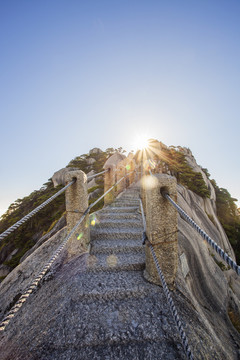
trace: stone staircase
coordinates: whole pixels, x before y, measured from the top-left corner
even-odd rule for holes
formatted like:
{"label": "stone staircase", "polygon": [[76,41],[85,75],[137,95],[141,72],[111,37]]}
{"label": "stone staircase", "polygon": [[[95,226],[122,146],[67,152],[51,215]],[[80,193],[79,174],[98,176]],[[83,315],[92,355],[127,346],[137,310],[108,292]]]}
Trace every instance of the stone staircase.
{"label": "stone staircase", "polygon": [[139,189],[135,184],[119,196],[111,206],[106,207],[95,214],[96,225],[91,228],[91,249],[86,272],[82,275],[80,291],[78,295],[81,318],[82,331],[81,340],[81,359],[171,359],[184,359],[181,343],[175,333],[176,329],[171,318],[162,289],[145,281],[143,274],[145,259],[144,247],[142,243],[142,233],[143,229],[141,215],[139,211]]}
{"label": "stone staircase", "polygon": [[150,360],[161,359],[168,360],[185,359],[180,339],[177,333],[175,325],[161,287],[149,283],[144,279],[143,274],[145,259],[144,248],[142,244],[142,220],[139,211],[139,189],[137,185],[133,185],[118,197],[111,206],[106,207],[92,215],[92,221],[95,215],[95,226],[91,226],[91,253],[75,257],[67,263],[60,261],[53,273],[48,276],[41,287],[28,300],[10,324],[4,337],[0,339],[1,359],[30,360],[121,360]]}
{"label": "stone staircase", "polygon": [[96,226],[91,229],[91,255],[90,259],[95,259],[91,265],[89,270],[94,271],[110,271],[143,270],[145,261],[144,249],[142,245],[142,222],[141,215],[138,211],[139,207],[138,190],[133,188],[126,192],[111,205],[101,210],[96,216]]}

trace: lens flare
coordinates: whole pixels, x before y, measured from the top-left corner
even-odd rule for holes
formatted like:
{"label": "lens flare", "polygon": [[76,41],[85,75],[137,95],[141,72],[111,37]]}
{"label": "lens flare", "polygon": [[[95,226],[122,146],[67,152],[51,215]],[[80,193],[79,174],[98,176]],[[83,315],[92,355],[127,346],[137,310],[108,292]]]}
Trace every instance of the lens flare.
{"label": "lens flare", "polygon": [[91,214],[89,220],[89,222],[91,226],[95,226],[95,225],[99,224],[99,220],[97,218],[95,214]]}
{"label": "lens flare", "polygon": [[156,185],[157,187],[158,182],[156,178],[153,176],[149,175],[147,176],[143,176],[142,180],[141,178],[141,183],[144,189],[151,189],[155,187]]}
{"label": "lens flare", "polygon": [[147,136],[143,134],[139,135],[137,135],[133,143],[133,146],[135,151],[140,150],[142,150],[148,148],[149,144],[148,143],[148,136]]}
{"label": "lens flare", "polygon": [[115,255],[112,255],[108,256],[106,260],[109,267],[115,267],[117,265],[118,259]]}
{"label": "lens flare", "polygon": [[98,261],[97,257],[94,255],[89,255],[87,261],[87,265],[88,267],[92,267],[96,266],[96,265]]}
{"label": "lens flare", "polygon": [[79,240],[83,237],[83,233],[80,233],[77,238],[77,240]]}
{"label": "lens flare", "polygon": [[149,161],[149,165],[151,169],[155,169],[156,165],[156,161],[150,159]]}
{"label": "lens flare", "polygon": [[131,168],[131,167],[128,163],[128,165],[126,165],[126,169],[128,172]]}

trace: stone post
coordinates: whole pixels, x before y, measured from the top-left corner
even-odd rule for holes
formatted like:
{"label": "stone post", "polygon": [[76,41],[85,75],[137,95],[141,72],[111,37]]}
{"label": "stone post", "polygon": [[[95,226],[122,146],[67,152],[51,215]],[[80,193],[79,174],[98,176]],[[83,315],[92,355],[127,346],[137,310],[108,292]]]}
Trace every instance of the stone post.
{"label": "stone post", "polygon": [[[122,160],[122,161],[118,163],[117,168],[117,181],[118,181],[123,177],[126,175],[125,160]],[[126,186],[126,179],[125,177],[117,186],[117,195],[121,193],[121,192],[125,190]]]}
{"label": "stone post", "polygon": [[[115,183],[115,171],[116,167],[114,165],[110,165],[112,166],[109,166],[108,170],[104,175],[104,193],[110,189]],[[113,202],[115,193],[114,189],[111,190],[104,198],[104,205],[107,205]]]}
{"label": "stone post", "polygon": [[129,173],[130,171],[129,178],[129,183],[130,185],[135,182],[135,167],[136,169],[135,164],[135,163],[132,159],[129,164],[130,166]]}
{"label": "stone post", "polygon": [[140,167],[139,169],[139,164],[136,164],[135,171],[135,182],[138,182],[139,178],[139,171]]}
{"label": "stone post", "polygon": [[[166,174],[161,174],[149,177],[146,185],[146,211],[147,237],[152,244],[167,284],[173,289],[177,270],[178,260],[177,224],[177,210],[162,196],[161,192],[164,191],[168,192],[175,202],[177,200],[176,179],[173,177]],[[161,283],[149,246],[146,245],[145,249],[146,255],[146,268],[144,272],[144,277],[150,282],[161,285]]]}
{"label": "stone post", "polygon": [[[74,170],[66,173],[65,178],[66,183],[71,182],[75,177],[76,182],[68,188],[67,187],[65,195],[66,207],[67,228],[68,234],[80,219],[85,211],[88,207],[87,175],[83,171],[79,170]],[[73,256],[84,252],[88,250],[88,246],[90,241],[90,237],[88,223],[89,220],[87,215],[84,220],[79,226],[69,240],[67,247],[68,251],[68,258]]]}
{"label": "stone post", "polygon": [[140,194],[142,202],[144,213],[145,215],[146,213],[146,187],[149,181],[148,182],[148,178],[151,182],[151,178],[149,174],[148,176],[143,176],[140,182]]}

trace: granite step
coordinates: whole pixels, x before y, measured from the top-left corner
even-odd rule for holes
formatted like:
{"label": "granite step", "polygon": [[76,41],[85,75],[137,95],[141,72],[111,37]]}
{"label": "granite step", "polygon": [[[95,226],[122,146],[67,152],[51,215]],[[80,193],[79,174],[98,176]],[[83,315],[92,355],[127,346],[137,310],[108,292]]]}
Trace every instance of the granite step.
{"label": "granite step", "polygon": [[112,203],[115,204],[128,203],[129,205],[134,206],[139,206],[139,200],[138,200],[131,198],[120,198],[116,200]]}
{"label": "granite step", "polygon": [[110,254],[100,254],[102,253],[96,255],[92,254],[89,257],[88,261],[88,265],[86,271],[91,272],[105,271],[110,272],[122,271],[133,270],[143,270],[145,267],[145,252],[139,252],[137,253],[124,253],[114,254],[108,255]]}
{"label": "granite step", "polygon": [[114,212],[125,213],[134,213],[138,211],[139,207],[133,206],[107,206],[109,207],[105,207],[100,211],[103,213],[110,213]]}
{"label": "granite step", "polygon": [[[55,326],[56,331],[51,333],[51,345],[46,350],[46,357],[43,359],[76,359],[73,355],[78,350],[81,359],[99,359],[110,360],[114,359],[133,360],[151,360],[155,359],[174,360],[182,360],[186,358],[183,352],[180,338],[176,332],[174,322],[171,316],[169,316],[169,310],[161,288],[156,287],[158,291],[134,297],[107,299],[96,301],[88,301],[71,298],[71,316],[68,321],[60,320],[65,325],[64,329]],[[56,318],[52,320],[54,324],[58,324],[60,315],[56,314]],[[60,334],[64,331],[65,337],[63,346]],[[66,308],[69,313],[68,304],[63,304]],[[40,338],[46,335],[43,331],[43,334],[39,334]],[[55,349],[58,356],[54,357],[54,353]],[[73,320],[71,319],[79,319],[79,321]]]}
{"label": "granite step", "polygon": [[142,229],[138,227],[137,228],[131,227],[133,228],[117,228],[119,229],[106,227],[105,228],[101,227],[101,228],[96,227],[92,227],[91,229],[90,238],[91,236],[91,241],[97,239],[114,239],[112,238],[119,239],[135,239],[137,240],[142,238]]}
{"label": "granite step", "polygon": [[120,212],[121,213],[117,212],[107,213],[99,212],[95,214],[96,218],[100,220],[100,221],[103,220],[109,219],[113,221],[116,220],[124,220],[122,221],[129,220],[138,221],[142,222],[142,217],[139,212],[134,213]]}
{"label": "granite step", "polygon": [[136,240],[129,239],[127,240],[122,240],[110,239],[104,240],[100,239],[98,240],[94,240],[91,244],[91,254],[107,253],[111,254],[137,252],[144,252],[144,248],[142,244],[142,239]]}
{"label": "granite step", "polygon": [[95,229],[107,228],[112,229],[131,228],[142,228],[142,223],[141,218],[134,218],[118,219],[110,217],[108,217],[104,219],[98,219],[94,228]]}
{"label": "granite step", "polygon": [[158,286],[154,286],[145,280],[141,271],[127,271],[111,272],[107,273],[101,271],[97,273],[88,272],[90,273],[84,273],[84,276],[80,276],[76,277],[71,285],[71,299],[74,301],[81,301],[83,300],[91,302],[97,299],[101,300],[126,299],[132,297],[136,298],[148,295],[162,290]]}

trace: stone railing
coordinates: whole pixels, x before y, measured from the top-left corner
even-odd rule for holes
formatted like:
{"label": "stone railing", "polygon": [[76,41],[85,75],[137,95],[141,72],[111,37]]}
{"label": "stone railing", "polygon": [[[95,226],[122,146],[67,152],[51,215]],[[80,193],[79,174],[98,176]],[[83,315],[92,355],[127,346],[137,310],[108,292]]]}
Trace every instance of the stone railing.
{"label": "stone railing", "polygon": [[[139,171],[131,153],[128,157],[118,153],[114,153],[106,162],[103,167],[106,171],[104,175],[104,194],[107,193],[104,197],[104,205],[110,204],[116,197],[119,194],[134,182],[139,180],[141,176],[141,172]],[[89,207],[87,183],[87,176],[82,170],[72,170],[70,169],[64,174],[65,178],[65,185],[74,179],[76,180],[74,184],[66,190],[66,207],[67,229],[69,233],[74,226],[81,218]],[[67,247],[69,257],[82,253],[88,250],[90,241],[89,220],[89,215],[86,215],[74,234],[69,240]],[[112,187],[114,188],[109,192],[108,191]],[[116,187],[113,187],[117,182]],[[123,180],[119,182],[120,178]]]}
{"label": "stone railing", "polygon": [[[153,246],[167,283],[173,288],[177,271],[178,259],[177,224],[177,212],[166,199],[162,196],[162,192],[168,192],[173,199],[177,199],[176,182],[174,177],[164,174],[142,176],[141,167],[137,166],[132,156],[128,157],[124,157],[120,154],[115,154],[108,159],[103,168],[107,170],[104,175],[104,193],[108,192],[104,197],[104,204],[108,205],[122,192],[133,183],[141,179],[141,197],[146,218],[146,232],[148,240]],[[89,205],[88,202],[87,177],[81,170],[71,170],[65,175],[66,184],[76,178],[76,182],[66,190],[66,212],[68,232],[72,229],[77,222],[81,219]],[[68,246],[68,253],[69,257],[87,251],[90,242],[89,221],[89,215],[86,215],[76,232],[69,241]],[[145,278],[149,281],[160,285],[160,281],[149,247],[146,245],[146,267],[144,273]],[[110,192],[107,191],[112,188]],[[117,182],[118,184],[114,187]]]}
{"label": "stone railing", "polygon": [[147,240],[145,249],[146,259],[146,267],[144,273],[146,279],[151,282],[161,285],[161,282],[148,245],[149,240],[153,247],[167,284],[173,289],[178,265],[178,252],[177,229],[177,212],[165,198],[163,195],[164,192],[168,193],[176,202],[177,198],[177,184],[175,178],[166,174],[159,174],[154,176],[149,175],[145,176],[141,179],[141,197],[146,220],[146,230]]}

